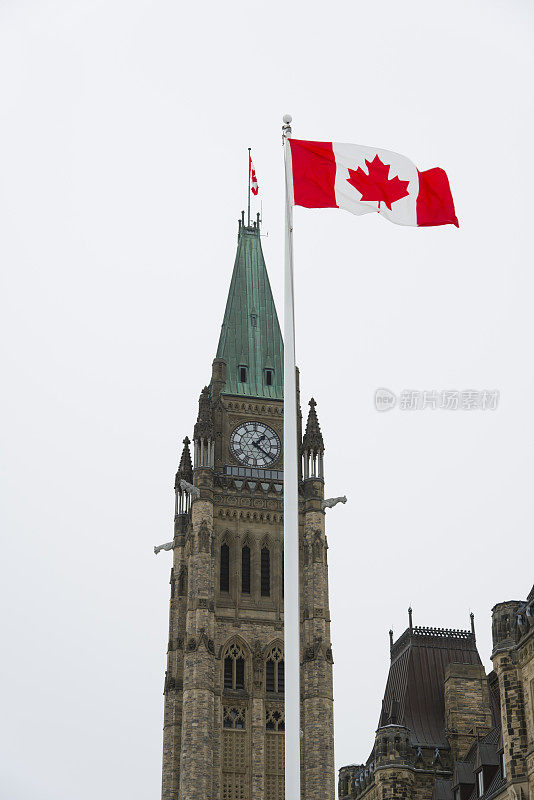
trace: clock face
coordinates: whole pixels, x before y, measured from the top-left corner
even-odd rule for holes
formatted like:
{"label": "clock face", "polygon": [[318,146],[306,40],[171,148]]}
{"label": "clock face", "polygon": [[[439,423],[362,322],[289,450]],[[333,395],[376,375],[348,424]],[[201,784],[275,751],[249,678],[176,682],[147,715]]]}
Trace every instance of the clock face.
{"label": "clock face", "polygon": [[233,455],[244,465],[252,467],[265,467],[270,465],[278,459],[281,451],[280,439],[274,430],[265,424],[258,422],[245,422],[235,428],[230,437],[230,444]]}

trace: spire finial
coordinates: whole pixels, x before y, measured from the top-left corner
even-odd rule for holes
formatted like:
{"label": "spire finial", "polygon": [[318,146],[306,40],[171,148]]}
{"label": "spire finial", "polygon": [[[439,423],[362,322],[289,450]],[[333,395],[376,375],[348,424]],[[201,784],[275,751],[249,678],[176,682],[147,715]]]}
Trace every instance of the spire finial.
{"label": "spire finial", "polygon": [[324,446],[323,439],[316,411],[316,407],[317,403],[312,396],[309,402],[310,409],[303,439],[302,447],[303,451],[308,450],[318,453],[324,451]]}
{"label": "spire finial", "polygon": [[470,612],[471,630],[472,634],[475,635],[475,623],[474,621],[475,617],[474,612]]}
{"label": "spire finial", "polygon": [[391,628],[389,631],[390,650],[391,651],[393,647],[393,631]]}
{"label": "spire finial", "polygon": [[176,475],[176,486],[178,486],[181,478],[189,482],[192,482],[193,477],[191,456],[190,454],[189,447],[190,441],[188,437],[186,436],[183,441],[184,446],[182,452],[177,474]]}
{"label": "spire finial", "polygon": [[412,612],[412,608],[411,605],[408,609],[409,623],[409,627],[411,631],[413,628]]}

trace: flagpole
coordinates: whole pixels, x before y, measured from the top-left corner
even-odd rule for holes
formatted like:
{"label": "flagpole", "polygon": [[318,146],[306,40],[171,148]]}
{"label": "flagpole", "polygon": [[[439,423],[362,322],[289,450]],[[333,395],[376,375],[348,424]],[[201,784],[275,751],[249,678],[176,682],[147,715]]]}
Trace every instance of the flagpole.
{"label": "flagpole", "polygon": [[291,156],[289,140],[291,136],[291,115],[284,115],[282,128],[284,147],[285,181],[285,265],[284,288],[284,538],[284,648],[285,670],[285,800],[300,800],[300,632],[298,502],[298,460],[294,302],[293,257],[293,214]]}
{"label": "flagpole", "polygon": [[251,149],[249,146],[248,150],[249,160],[248,168],[249,166],[248,173],[248,227],[250,227],[250,205],[251,183]]}

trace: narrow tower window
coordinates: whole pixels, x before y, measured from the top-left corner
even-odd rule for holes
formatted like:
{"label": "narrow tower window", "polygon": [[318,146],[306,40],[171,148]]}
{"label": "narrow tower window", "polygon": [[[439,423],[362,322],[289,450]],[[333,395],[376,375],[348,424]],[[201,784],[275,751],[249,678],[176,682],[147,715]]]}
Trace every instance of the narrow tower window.
{"label": "narrow tower window", "polygon": [[264,370],[265,382],[266,386],[272,386],[274,382],[274,370],[268,368]]}
{"label": "narrow tower window", "polygon": [[245,655],[241,647],[237,644],[232,644],[226,650],[224,658],[224,688],[228,690],[244,690],[245,686]]}
{"label": "narrow tower window", "polygon": [[243,594],[250,594],[251,588],[250,559],[250,549],[247,545],[242,548],[242,572],[241,576],[242,582],[241,590]]}
{"label": "narrow tower window", "polygon": [[230,584],[230,556],[229,547],[226,543],[221,546],[220,553],[220,592],[229,592]]}
{"label": "narrow tower window", "polygon": [[243,365],[239,365],[238,370],[239,382],[244,383],[248,382],[247,381],[247,366]]}
{"label": "narrow tower window", "polygon": [[224,661],[224,688],[232,690],[234,686],[233,679],[233,664],[234,662],[231,656],[227,655]]}
{"label": "narrow tower window", "polygon": [[261,596],[270,596],[270,552],[267,547],[263,547],[261,551]]}
{"label": "narrow tower window", "polygon": [[283,693],[285,684],[284,677],[284,663],[282,650],[280,646],[274,646],[267,657],[266,666],[266,692],[271,693]]}

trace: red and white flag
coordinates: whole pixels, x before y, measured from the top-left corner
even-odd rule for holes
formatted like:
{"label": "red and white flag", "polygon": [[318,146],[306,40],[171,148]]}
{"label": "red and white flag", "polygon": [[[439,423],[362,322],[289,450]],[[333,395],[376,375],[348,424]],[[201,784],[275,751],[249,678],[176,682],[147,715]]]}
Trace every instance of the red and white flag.
{"label": "red and white flag", "polygon": [[458,225],[447,175],[440,167],[420,172],[408,158],[393,152],[377,148],[348,144],[289,139],[291,156],[289,167],[292,176],[289,182],[290,202],[308,208],[341,208],[358,215],[377,212],[396,224],[417,226]]}
{"label": "red and white flag", "polygon": [[259,192],[259,188],[255,171],[251,157],[250,158],[250,169],[251,185],[251,189],[252,193],[256,196]]}

